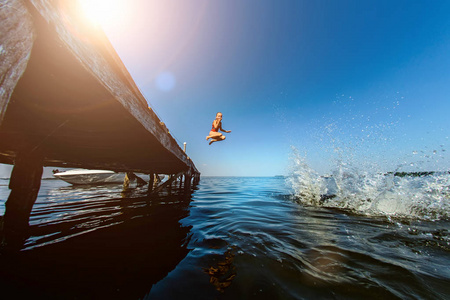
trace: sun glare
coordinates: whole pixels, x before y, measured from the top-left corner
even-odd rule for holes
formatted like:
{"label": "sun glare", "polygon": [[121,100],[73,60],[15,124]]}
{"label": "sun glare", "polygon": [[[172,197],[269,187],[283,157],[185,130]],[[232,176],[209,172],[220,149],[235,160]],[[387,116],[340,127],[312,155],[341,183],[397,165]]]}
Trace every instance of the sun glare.
{"label": "sun glare", "polygon": [[127,9],[125,0],[78,0],[85,15],[89,21],[97,25],[104,27],[112,27],[117,26],[121,23],[123,23],[126,16]]}

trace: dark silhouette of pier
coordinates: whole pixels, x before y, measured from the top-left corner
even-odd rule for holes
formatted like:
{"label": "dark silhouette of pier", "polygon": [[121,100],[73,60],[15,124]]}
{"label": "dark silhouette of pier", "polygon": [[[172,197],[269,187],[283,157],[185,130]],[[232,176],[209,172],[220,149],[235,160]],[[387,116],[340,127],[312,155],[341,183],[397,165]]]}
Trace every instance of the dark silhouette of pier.
{"label": "dark silhouette of pier", "polygon": [[[103,32],[87,23],[76,1],[69,0],[55,1],[37,0],[33,1],[9,0],[0,5],[0,163],[15,165],[10,178],[11,193],[6,203],[4,223],[16,228],[28,223],[29,214],[36,199],[44,166],[111,170],[120,172],[170,175],[171,180],[183,178],[186,189],[198,181],[200,175],[194,164],[171,135],[168,129],[152,110]],[[154,176],[150,176],[149,189],[154,186]]]}

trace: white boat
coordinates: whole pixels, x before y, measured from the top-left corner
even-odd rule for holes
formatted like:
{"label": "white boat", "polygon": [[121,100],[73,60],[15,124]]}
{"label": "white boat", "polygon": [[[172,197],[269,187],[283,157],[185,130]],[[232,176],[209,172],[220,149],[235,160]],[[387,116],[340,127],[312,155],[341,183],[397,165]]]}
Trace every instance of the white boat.
{"label": "white boat", "polygon": [[97,170],[75,169],[71,170],[60,172],[56,170],[53,175],[55,177],[62,180],[74,185],[94,184],[115,183],[124,183],[125,173],[117,173],[113,171],[103,170]]}

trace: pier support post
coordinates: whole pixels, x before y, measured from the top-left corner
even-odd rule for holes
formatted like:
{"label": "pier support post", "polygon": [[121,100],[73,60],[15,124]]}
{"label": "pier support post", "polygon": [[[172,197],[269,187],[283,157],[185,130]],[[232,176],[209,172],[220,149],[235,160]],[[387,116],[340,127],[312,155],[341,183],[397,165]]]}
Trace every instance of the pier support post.
{"label": "pier support post", "polygon": [[155,176],[157,176],[153,173],[150,173],[149,176],[148,191],[148,192],[152,192],[154,186],[155,180]]}
{"label": "pier support post", "polygon": [[185,176],[185,180],[184,185],[185,191],[188,191],[191,187],[191,185],[192,175],[190,170],[186,172],[184,176]]}
{"label": "pier support post", "polygon": [[5,214],[3,220],[3,229],[21,230],[26,229],[29,225],[28,223],[32,208],[37,198],[41,183],[41,179],[43,171],[43,158],[41,155],[34,153],[29,154],[19,153],[16,157],[14,167],[12,171],[9,186],[11,190],[10,194],[5,204]]}
{"label": "pier support post", "polygon": [[172,193],[172,189],[173,181],[176,179],[173,174],[170,174],[168,177],[168,182],[167,180],[168,186],[168,191],[170,195]]}
{"label": "pier support post", "polygon": [[198,185],[200,179],[200,175],[197,173],[195,173],[193,180],[193,185]]}
{"label": "pier support post", "polygon": [[131,180],[130,176],[130,172],[126,172],[123,185],[123,190],[125,190],[129,188],[129,185]]}
{"label": "pier support post", "polygon": [[137,185],[145,185],[146,183],[143,179],[136,175],[132,172],[126,172],[125,178],[124,179],[123,188],[124,190],[128,189],[129,185],[131,181],[136,181],[137,183]]}

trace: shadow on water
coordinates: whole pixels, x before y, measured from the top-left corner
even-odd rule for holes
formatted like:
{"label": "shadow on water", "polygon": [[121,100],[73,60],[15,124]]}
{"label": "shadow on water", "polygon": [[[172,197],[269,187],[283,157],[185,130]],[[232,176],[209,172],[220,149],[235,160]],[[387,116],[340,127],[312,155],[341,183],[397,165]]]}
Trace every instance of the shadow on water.
{"label": "shadow on water", "polygon": [[181,189],[164,190],[157,195],[146,196],[143,189],[136,188],[121,194],[119,188],[115,189],[107,187],[65,187],[46,190],[45,201],[37,201],[30,218],[30,226],[25,234],[3,233],[3,243],[0,255],[0,289],[3,295],[11,295],[15,298],[29,297],[71,299],[113,298],[140,299],[151,290],[153,284],[165,277],[188,253],[187,245],[190,239],[190,226],[181,226],[180,221],[188,216],[192,194]]}

